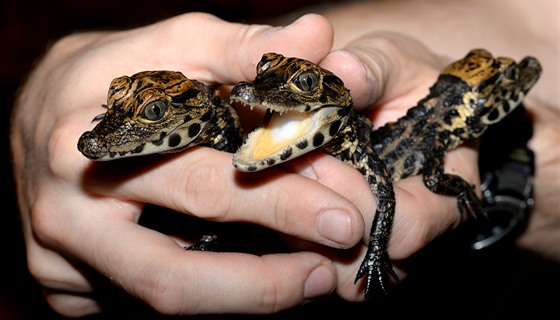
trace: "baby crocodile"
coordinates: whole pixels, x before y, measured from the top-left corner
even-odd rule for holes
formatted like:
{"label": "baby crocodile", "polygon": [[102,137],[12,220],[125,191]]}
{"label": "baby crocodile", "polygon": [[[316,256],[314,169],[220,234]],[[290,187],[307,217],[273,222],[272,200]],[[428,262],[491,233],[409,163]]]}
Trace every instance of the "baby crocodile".
{"label": "baby crocodile", "polygon": [[332,73],[305,60],[285,57],[274,53],[265,54],[257,66],[257,75],[253,83],[243,82],[234,87],[230,95],[231,102],[251,106],[263,106],[267,111],[262,124],[251,133],[234,157],[234,166],[243,171],[256,171],[278,164],[319,148],[352,165],[362,173],[378,201],[378,206],[370,234],[367,253],[356,276],[356,282],[367,273],[365,292],[369,294],[375,277],[381,290],[386,293],[386,273],[397,279],[386,250],[389,234],[393,221],[395,202],[392,183],[406,177],[423,173],[426,186],[433,192],[456,196],[461,212],[467,211],[475,216],[481,213],[481,202],[476,196],[471,185],[458,176],[443,173],[444,153],[467,140],[479,137],[487,126],[500,120],[515,108],[538,79],[541,68],[536,58],[528,57],[517,64],[510,58],[493,58],[489,52],[478,49],[471,51],[462,59],[445,68],[428,95],[399,120],[373,132],[368,119],[352,110],[351,98],[342,81]]}
{"label": "baby crocodile", "polygon": [[443,70],[437,81],[430,89],[429,94],[414,107],[410,108],[405,116],[372,132],[373,147],[386,164],[393,182],[414,175],[422,174],[426,187],[435,193],[457,197],[459,211],[475,216],[483,210],[481,200],[476,196],[473,186],[457,175],[444,173],[443,165],[446,151],[453,149],[465,141],[480,137],[489,125],[497,123],[518,106],[539,78],[541,71],[540,63],[534,57],[526,57],[517,64],[512,59],[504,57],[494,58],[488,51],[481,49],[470,50],[464,58],[451,64]]}
{"label": "baby crocodile", "polygon": [[118,77],[111,82],[108,95],[107,111],[95,117],[94,121],[101,121],[90,131],[84,132],[78,142],[78,149],[85,156],[93,160],[106,160],[157,153],[177,152],[196,145],[205,145],[221,151],[235,152],[242,142],[241,130],[237,114],[231,106],[223,101],[215,89],[209,87],[198,81],[189,79],[179,72],[167,71],[143,71],[130,76]]}
{"label": "baby crocodile", "polygon": [[[93,160],[107,160],[158,153],[178,152],[193,146],[202,145],[223,151],[233,153],[242,144],[242,135],[237,114],[231,106],[223,101],[215,90],[198,81],[188,79],[181,72],[163,71],[144,71],[130,76],[124,76],[114,79],[111,83],[108,95],[107,111],[95,117],[94,121],[101,121],[90,131],[84,132],[78,142],[78,149],[85,156]],[[186,249],[204,251],[213,250],[216,243],[216,235],[205,235],[194,245]]]}
{"label": "baby crocodile", "polygon": [[262,106],[268,109],[262,124],[251,133],[238,151],[234,154],[233,163],[236,168],[243,171],[257,171],[295,158],[315,149],[319,148],[356,168],[361,172],[377,199],[377,208],[370,235],[367,254],[361,265],[356,278],[356,282],[367,273],[366,294],[370,291],[374,276],[385,293],[386,274],[398,279],[387,252],[387,244],[395,210],[395,196],[389,172],[372,147],[371,136],[372,126],[368,118],[354,111],[349,90],[345,88],[342,80],[330,72],[308,61],[296,58],[288,58],[272,52],[263,56],[257,67],[257,75],[253,82],[241,82],[232,89],[230,96],[231,104],[238,103],[252,107]]}

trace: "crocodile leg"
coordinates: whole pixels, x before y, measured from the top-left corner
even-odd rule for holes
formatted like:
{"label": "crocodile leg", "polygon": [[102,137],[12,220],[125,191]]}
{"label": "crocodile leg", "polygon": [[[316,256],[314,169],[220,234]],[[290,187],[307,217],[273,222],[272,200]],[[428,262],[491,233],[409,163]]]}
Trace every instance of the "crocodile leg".
{"label": "crocodile leg", "polygon": [[198,240],[196,244],[189,246],[185,247],[186,250],[201,251],[215,251],[216,249],[218,236],[213,234],[205,234]]}
{"label": "crocodile leg", "polygon": [[[377,282],[383,294],[387,294],[388,283],[387,274],[397,281],[399,280],[393,269],[390,257],[387,251],[387,246],[395,212],[396,199],[390,174],[384,162],[380,159],[378,154],[373,150],[370,138],[371,127],[369,121],[355,113],[351,113],[348,126],[340,132],[338,138],[325,146],[324,150],[357,169],[363,176],[377,200],[377,206],[369,237],[367,252],[356,275],[355,282],[367,275],[365,287],[366,296],[370,293],[373,286]],[[344,148],[340,146],[347,145],[349,140],[355,143],[354,147]]]}
{"label": "crocodile leg", "polygon": [[387,294],[388,290],[387,281],[387,273],[397,282],[400,280],[394,271],[387,249],[388,240],[392,225],[395,211],[395,196],[390,179],[387,179],[388,173],[385,167],[381,161],[369,161],[375,164],[370,166],[374,171],[385,172],[385,174],[368,175],[364,174],[370,186],[375,186],[375,190],[372,189],[377,198],[377,207],[370,234],[367,252],[362,262],[355,279],[355,283],[367,273],[367,278],[365,288],[365,294],[367,295],[371,292],[375,277],[383,294]]}
{"label": "crocodile leg", "polygon": [[475,218],[483,214],[482,209],[482,203],[474,191],[474,185],[469,183],[459,176],[451,174],[444,173],[443,167],[445,152],[437,149],[431,156],[426,157],[423,169],[423,180],[427,188],[433,192],[439,194],[456,196],[457,198],[459,210],[463,214],[468,214]]}

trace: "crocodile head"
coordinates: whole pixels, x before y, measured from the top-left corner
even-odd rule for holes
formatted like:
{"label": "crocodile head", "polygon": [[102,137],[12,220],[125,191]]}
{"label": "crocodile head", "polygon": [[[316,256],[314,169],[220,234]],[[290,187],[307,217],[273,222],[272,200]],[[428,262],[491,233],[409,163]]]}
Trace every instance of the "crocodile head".
{"label": "crocodile head", "polygon": [[345,88],[342,80],[330,72],[306,60],[281,55],[274,53],[268,53],[263,55],[257,66],[257,75],[253,82],[239,82],[230,93],[230,104],[265,108],[266,112],[261,124],[249,134],[245,142],[234,155],[233,163],[236,168],[242,171],[256,171],[294,158],[322,146],[333,138],[343,126],[352,106],[349,90]]}
{"label": "crocodile head", "polygon": [[487,51],[483,49],[473,49],[464,58],[453,63],[443,70],[442,75],[448,75],[456,77],[464,81],[470,88],[469,93],[463,97],[463,103],[471,109],[475,119],[479,119],[480,123],[485,126],[498,122],[506,116],[521,103],[527,93],[537,81],[541,72],[541,65],[534,57],[526,57],[517,64],[513,59],[505,57],[494,57]]}
{"label": "crocodile head", "polygon": [[78,142],[78,149],[85,156],[94,160],[108,160],[125,157],[182,150],[194,144],[212,116],[213,104],[219,98],[214,90],[195,80],[190,80],[179,72],[165,71],[147,71],[137,73],[131,76],[124,76],[114,79],[111,83],[108,95],[107,112],[95,117],[94,121],[101,120],[91,131],[84,132]]}

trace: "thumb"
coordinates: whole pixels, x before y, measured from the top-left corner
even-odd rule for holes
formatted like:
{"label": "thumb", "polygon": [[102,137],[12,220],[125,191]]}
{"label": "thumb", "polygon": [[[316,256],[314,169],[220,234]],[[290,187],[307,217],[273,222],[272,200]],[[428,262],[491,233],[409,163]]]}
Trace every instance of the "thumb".
{"label": "thumb", "polygon": [[[206,13],[188,13],[160,22],[152,27],[151,37],[146,38],[148,42],[159,44],[158,52],[165,56],[168,64],[172,61],[180,69],[192,77],[202,81],[226,84],[233,84],[243,80],[250,80],[254,78],[256,73],[256,65],[264,53],[271,52],[281,53],[290,56],[295,56],[317,62],[326,56],[331,49],[333,40],[333,27],[327,19],[317,14],[310,14],[304,15],[287,26],[281,27],[274,27],[267,25],[245,24],[228,22]],[[157,57],[160,61],[163,57]]]}
{"label": "thumb", "polygon": [[381,104],[386,104],[398,101],[398,105],[411,106],[415,105],[417,100],[426,94],[429,84],[434,82],[444,66],[443,59],[429,50],[421,43],[407,36],[389,32],[376,32],[370,33],[351,42],[343,49],[331,52],[320,64],[339,76],[350,90],[353,98],[355,107],[359,109],[365,109]]}

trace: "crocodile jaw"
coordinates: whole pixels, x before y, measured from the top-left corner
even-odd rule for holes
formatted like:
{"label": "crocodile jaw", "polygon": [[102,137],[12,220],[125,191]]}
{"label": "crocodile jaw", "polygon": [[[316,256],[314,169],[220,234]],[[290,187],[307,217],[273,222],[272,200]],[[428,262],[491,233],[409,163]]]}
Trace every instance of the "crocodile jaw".
{"label": "crocodile jaw", "polygon": [[[268,110],[260,126],[250,133],[244,143],[234,155],[233,160],[234,167],[241,171],[257,171],[292,159],[318,148],[330,140],[329,134],[323,132],[329,132],[331,122],[324,119],[333,119],[340,107],[333,106],[321,108],[315,111],[304,113],[289,111],[281,113]],[[318,135],[324,139],[317,139]]]}

